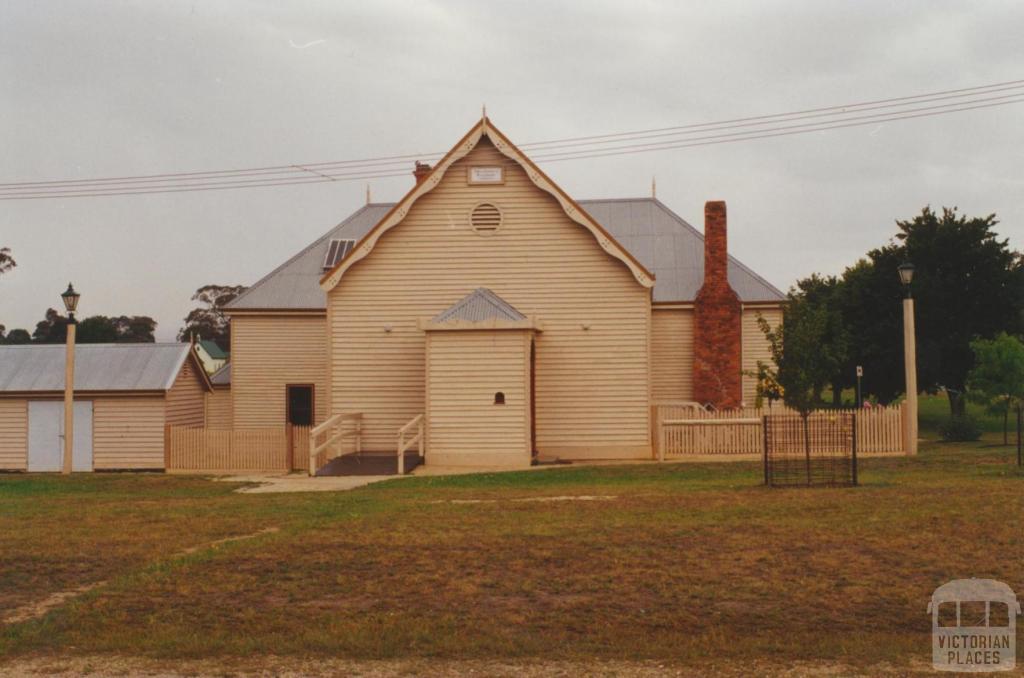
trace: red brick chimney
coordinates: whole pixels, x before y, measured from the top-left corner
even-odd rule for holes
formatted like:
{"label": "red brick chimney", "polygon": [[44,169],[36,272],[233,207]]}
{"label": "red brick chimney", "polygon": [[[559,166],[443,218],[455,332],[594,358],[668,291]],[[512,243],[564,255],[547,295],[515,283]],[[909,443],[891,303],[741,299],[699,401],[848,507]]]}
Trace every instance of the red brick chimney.
{"label": "red brick chimney", "polygon": [[709,403],[720,409],[738,407],[742,399],[741,370],[741,302],[728,281],[727,230],[726,205],[724,201],[710,201],[705,204],[704,281],[695,301],[694,364],[693,372],[694,399],[702,404]]}
{"label": "red brick chimney", "polygon": [[416,180],[417,185],[423,181],[428,176],[432,169],[430,163],[422,163],[416,160],[415,167],[413,174]]}

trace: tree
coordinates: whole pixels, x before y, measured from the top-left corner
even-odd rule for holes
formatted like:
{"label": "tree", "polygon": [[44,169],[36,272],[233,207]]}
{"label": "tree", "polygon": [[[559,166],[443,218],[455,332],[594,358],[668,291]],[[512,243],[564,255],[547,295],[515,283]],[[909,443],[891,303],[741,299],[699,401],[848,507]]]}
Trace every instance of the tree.
{"label": "tree", "polygon": [[967,390],[966,379],[975,359],[969,343],[976,337],[991,338],[1001,331],[1018,334],[1023,328],[1021,310],[1024,306],[1024,265],[1019,254],[1009,249],[1007,241],[998,239],[993,229],[998,222],[994,215],[972,218],[958,214],[956,208],[944,208],[939,215],[926,206],[919,215],[907,221],[897,221],[898,232],[891,243],[869,252],[867,257],[846,270],[834,288],[810,278],[797,284],[802,289],[808,286],[837,310],[849,341],[846,359],[833,377],[833,388],[846,388],[854,384],[856,364],[864,366],[863,390],[888,403],[904,391],[901,299],[903,295],[896,267],[909,260],[916,266],[913,287],[916,311],[918,382],[922,391],[935,392],[944,387],[950,399],[951,415],[964,414],[961,394]]}
{"label": "tree", "polygon": [[841,340],[835,340],[835,314],[819,299],[810,299],[806,293],[790,291],[788,304],[784,307],[782,324],[773,330],[763,317],[758,316],[758,325],[768,341],[775,368],[758,361],[758,372],[769,375],[788,406],[798,411],[802,419],[805,451],[809,465],[811,452],[808,419],[810,413],[820,404],[822,392],[845,358],[845,347]]}
{"label": "tree", "polygon": [[971,219],[957,215],[956,208],[942,210],[941,217],[926,207],[919,216],[910,221],[898,222],[901,232],[898,236],[906,259],[915,265],[914,291],[917,319],[919,383],[929,392],[944,387],[949,395],[952,415],[964,414],[963,394],[967,388],[967,376],[973,366],[974,356],[970,344],[975,337],[991,338],[1001,331],[1019,333],[1021,326],[1022,293],[1024,289],[1024,268],[1019,254],[1009,249],[1007,240],[999,240],[992,229],[998,222],[994,215]]}
{"label": "tree", "polygon": [[44,320],[38,322],[32,336],[33,343],[64,343],[66,340],[66,334],[67,318],[60,315],[54,308],[48,308],[44,316]]}
{"label": "tree", "polygon": [[848,354],[848,346],[850,342],[849,331],[844,321],[840,296],[844,290],[841,280],[833,276],[824,277],[813,273],[809,278],[797,282],[796,293],[806,303],[821,310],[824,315],[824,331],[821,341],[834,350],[837,360],[835,364],[836,372],[828,378],[832,389],[833,406],[841,406],[841,395],[843,384],[842,368],[845,364],[845,358]]}
{"label": "tree", "polygon": [[193,336],[199,339],[215,341],[225,351],[230,350],[230,325],[223,311],[225,306],[245,291],[246,287],[242,286],[205,285],[197,290],[191,299],[200,302],[201,306],[189,312],[185,319],[185,325],[178,333],[178,341],[186,341]]}
{"label": "tree", "polygon": [[16,328],[7,333],[4,343],[11,345],[26,344],[31,343],[31,336],[27,330],[20,328]]}
{"label": "tree", "polygon": [[7,247],[0,247],[0,274],[8,272],[17,265],[11,254],[11,250]]}
{"label": "tree", "polygon": [[92,316],[80,322],[77,332],[77,340],[81,343],[151,343],[155,341],[154,334],[157,322],[149,316],[122,316],[116,317]]}
{"label": "tree", "polygon": [[846,357],[846,348],[844,342],[829,340],[837,332],[834,315],[825,304],[814,302],[799,293],[791,292],[783,314],[782,324],[773,329],[763,317],[758,317],[758,325],[768,341],[771,355],[776,367],[772,368],[759,361],[758,370],[770,375],[780,388],[784,403],[797,411],[806,419],[807,415],[820,404],[822,393]]}
{"label": "tree", "polygon": [[[76,342],[81,343],[151,343],[155,341],[156,320],[148,316],[128,316],[110,317],[97,315],[88,317],[80,321],[76,333]],[[38,323],[32,337],[34,343],[64,343],[66,339],[67,318],[51,308],[47,310],[44,320]]]}
{"label": "tree", "polygon": [[1005,333],[999,333],[993,340],[978,339],[971,343],[975,364],[967,379],[969,399],[988,405],[990,410],[1003,415],[1003,445],[1008,444],[1008,415],[1013,405],[1019,407],[1024,399],[1024,344],[1018,339]]}

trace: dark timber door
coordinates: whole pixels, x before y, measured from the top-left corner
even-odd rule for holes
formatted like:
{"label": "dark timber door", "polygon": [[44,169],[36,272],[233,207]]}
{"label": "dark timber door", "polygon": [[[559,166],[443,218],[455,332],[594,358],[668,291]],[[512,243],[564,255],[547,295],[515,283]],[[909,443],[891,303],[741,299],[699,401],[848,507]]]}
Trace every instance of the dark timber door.
{"label": "dark timber door", "polygon": [[310,385],[286,385],[286,417],[288,448],[287,453],[289,471],[294,467],[294,453],[293,426],[311,427],[314,422],[314,387]]}

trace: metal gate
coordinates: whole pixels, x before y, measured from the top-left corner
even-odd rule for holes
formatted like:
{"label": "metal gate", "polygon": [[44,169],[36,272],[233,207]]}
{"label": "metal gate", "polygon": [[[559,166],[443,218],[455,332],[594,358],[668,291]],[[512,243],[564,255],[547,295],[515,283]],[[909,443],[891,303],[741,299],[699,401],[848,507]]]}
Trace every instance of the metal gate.
{"label": "metal gate", "polygon": [[764,479],[767,486],[846,486],[857,485],[857,458],[856,415],[851,412],[831,412],[812,413],[805,418],[799,415],[764,416]]}

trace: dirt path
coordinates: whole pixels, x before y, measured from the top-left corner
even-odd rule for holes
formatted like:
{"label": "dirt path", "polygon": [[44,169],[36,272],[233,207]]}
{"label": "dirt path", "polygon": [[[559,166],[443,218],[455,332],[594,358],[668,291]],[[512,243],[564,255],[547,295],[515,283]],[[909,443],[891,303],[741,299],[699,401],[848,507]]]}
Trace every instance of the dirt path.
{"label": "dirt path", "polygon": [[[98,581],[67,590],[52,594],[41,600],[24,605],[9,611],[0,618],[0,624],[17,624],[40,618],[49,612],[80,596],[106,585],[108,581]],[[267,534],[279,532],[279,527],[269,527],[249,534],[227,537],[203,544],[187,548],[171,556],[171,560],[211,548],[217,548],[225,544],[254,538]]]}

